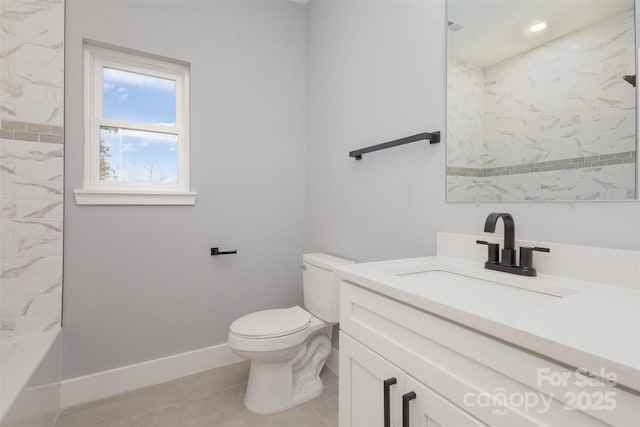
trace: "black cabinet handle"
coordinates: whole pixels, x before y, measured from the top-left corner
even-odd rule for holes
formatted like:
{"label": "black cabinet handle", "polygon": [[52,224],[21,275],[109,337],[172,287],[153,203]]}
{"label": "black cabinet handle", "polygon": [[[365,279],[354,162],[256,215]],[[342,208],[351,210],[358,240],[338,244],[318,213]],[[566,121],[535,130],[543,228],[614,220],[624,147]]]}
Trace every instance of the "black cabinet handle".
{"label": "black cabinet handle", "polygon": [[412,392],[407,393],[402,396],[403,403],[402,418],[402,427],[410,427],[410,409],[409,407],[410,401],[416,399],[416,393],[412,391]]}
{"label": "black cabinet handle", "polygon": [[384,403],[384,427],[391,427],[390,414],[390,387],[396,384],[397,382],[396,378],[392,377],[383,381],[383,385]]}
{"label": "black cabinet handle", "polygon": [[211,256],[225,255],[232,254],[237,254],[237,250],[229,251],[220,251],[219,248],[215,247],[213,248],[211,248]]}

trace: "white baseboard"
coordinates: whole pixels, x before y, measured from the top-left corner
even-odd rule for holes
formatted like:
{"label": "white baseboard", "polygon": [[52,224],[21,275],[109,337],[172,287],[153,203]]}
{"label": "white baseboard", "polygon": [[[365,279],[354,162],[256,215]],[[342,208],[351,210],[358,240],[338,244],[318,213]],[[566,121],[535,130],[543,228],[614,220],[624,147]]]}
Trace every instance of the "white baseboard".
{"label": "white baseboard", "polygon": [[238,362],[244,359],[233,353],[226,343],[218,345],[170,356],[110,370],[62,381],[60,395],[60,407],[65,408],[93,401],[147,386],[164,382],[218,367]]}
{"label": "white baseboard", "polygon": [[326,366],[337,375],[338,375],[339,371],[339,351],[335,348],[333,346],[330,354],[326,361],[325,366]]}

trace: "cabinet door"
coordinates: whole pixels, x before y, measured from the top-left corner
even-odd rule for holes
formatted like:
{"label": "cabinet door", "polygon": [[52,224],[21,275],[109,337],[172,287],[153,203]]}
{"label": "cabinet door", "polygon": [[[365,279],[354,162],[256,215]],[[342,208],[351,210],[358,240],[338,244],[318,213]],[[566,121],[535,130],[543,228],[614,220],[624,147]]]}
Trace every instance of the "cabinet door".
{"label": "cabinet door", "polygon": [[[389,427],[401,427],[401,395],[404,388],[404,372],[342,332],[340,332],[339,373],[339,427],[385,427],[385,386],[388,390]],[[385,380],[395,379],[395,384],[385,384]]]}
{"label": "cabinet door", "polygon": [[410,421],[409,426],[412,427],[455,427],[453,426],[468,427],[485,426],[485,424],[476,419],[461,408],[455,405],[416,380],[408,374],[405,378],[405,393],[415,392],[415,398],[410,401],[407,408],[409,413],[402,416],[408,416]]}

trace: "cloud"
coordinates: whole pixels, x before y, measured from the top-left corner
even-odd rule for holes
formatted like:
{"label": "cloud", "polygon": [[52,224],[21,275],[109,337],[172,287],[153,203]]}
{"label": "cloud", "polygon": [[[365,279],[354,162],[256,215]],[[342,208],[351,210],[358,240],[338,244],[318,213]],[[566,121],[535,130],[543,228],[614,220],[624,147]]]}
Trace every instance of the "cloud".
{"label": "cloud", "polygon": [[139,86],[147,88],[170,91],[175,91],[175,81],[172,80],[155,77],[105,67],[103,70],[103,78],[104,84],[121,84],[133,86]]}
{"label": "cloud", "polygon": [[115,85],[114,83],[108,81],[104,81],[103,88],[104,92],[114,92],[120,102],[124,102],[128,99],[129,94],[128,90],[124,87]]}
{"label": "cloud", "polygon": [[129,94],[127,89],[123,87],[119,87],[116,93],[118,97],[118,98],[121,102],[125,102],[127,99],[129,95]]}

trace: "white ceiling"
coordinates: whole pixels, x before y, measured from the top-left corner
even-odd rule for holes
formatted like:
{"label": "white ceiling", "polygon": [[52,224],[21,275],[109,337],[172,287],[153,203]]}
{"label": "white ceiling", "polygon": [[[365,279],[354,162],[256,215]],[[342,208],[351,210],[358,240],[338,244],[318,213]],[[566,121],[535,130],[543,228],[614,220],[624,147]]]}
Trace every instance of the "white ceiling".
{"label": "white ceiling", "polygon": [[[626,10],[633,8],[634,0],[448,0],[448,20],[460,25],[464,28],[457,32],[448,31],[449,45],[449,54],[456,59],[462,59],[472,64],[483,66],[491,65],[531,49]],[[544,20],[548,25],[546,30],[533,34],[527,31],[532,24]]]}

